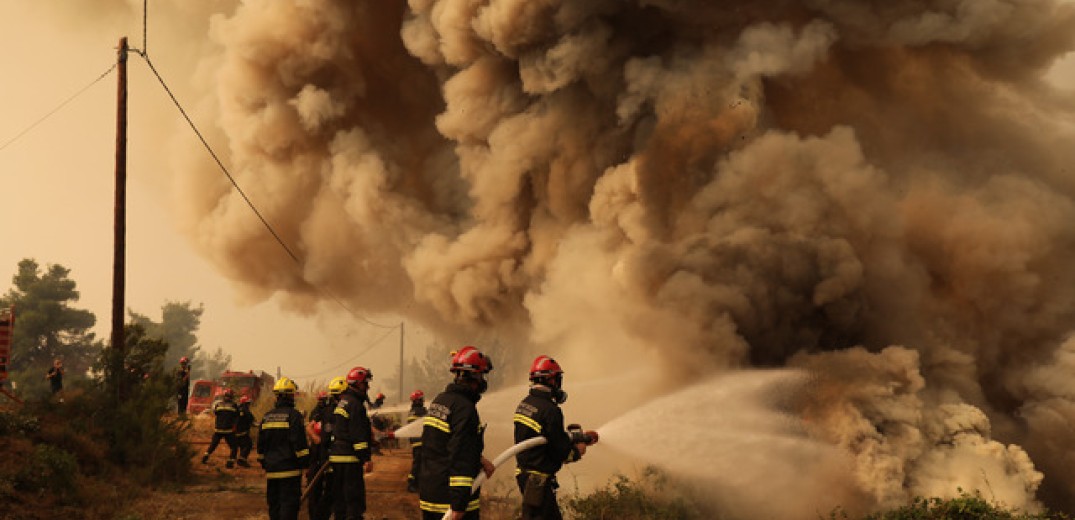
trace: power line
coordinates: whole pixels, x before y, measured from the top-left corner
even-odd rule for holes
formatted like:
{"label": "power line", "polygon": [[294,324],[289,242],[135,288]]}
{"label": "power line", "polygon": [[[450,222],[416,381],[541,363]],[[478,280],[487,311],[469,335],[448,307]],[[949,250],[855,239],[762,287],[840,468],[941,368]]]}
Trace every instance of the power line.
{"label": "power line", "polygon": [[[242,189],[207,141],[179,102],[153,64],[149,57],[144,50],[140,51],[131,49],[143,58],[190,127],[221,170],[246,203],[277,242],[297,265],[301,266],[301,262],[295,253],[290,249],[272,226],[261,213]],[[386,325],[375,322],[357,313],[349,307],[337,296],[315,285],[314,289],[328,296],[357,319],[376,327],[388,329],[394,329],[397,325]]]}
{"label": "power line", "polygon": [[343,366],[345,366],[368,352],[397,329],[401,327],[401,325],[396,325],[391,328],[393,329],[387,331],[382,335],[370,343],[355,355],[329,368],[313,373],[304,375],[288,376],[292,379],[306,379],[330,373]]}
{"label": "power line", "polygon": [[108,69],[87,85],[61,103],[53,109],[0,146],[1,151],[29,132],[34,128],[68,104],[104,78],[116,68],[117,64],[113,63]]}

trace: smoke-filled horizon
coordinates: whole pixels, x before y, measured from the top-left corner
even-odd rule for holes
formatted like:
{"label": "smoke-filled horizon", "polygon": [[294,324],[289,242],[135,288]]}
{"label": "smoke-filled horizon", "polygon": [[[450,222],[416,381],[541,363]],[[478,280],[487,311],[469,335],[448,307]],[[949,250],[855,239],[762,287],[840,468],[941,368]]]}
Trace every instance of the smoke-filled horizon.
{"label": "smoke-filled horizon", "polygon": [[494,331],[523,353],[550,352],[582,378],[647,365],[668,381],[693,382],[735,367],[794,365],[815,375],[800,408],[811,435],[848,451],[853,479],[838,484],[868,509],[896,505],[915,495],[953,495],[960,486],[1020,507],[1075,507],[1075,472],[1065,437],[1075,425],[1075,384],[1070,383],[1075,315],[1075,174],[1075,94],[1042,80],[1052,64],[1075,48],[1075,9],[1057,0],[565,1],[561,0],[245,1],[209,25],[215,50],[203,57],[199,71],[208,88],[199,110],[215,118],[237,181],[300,259],[298,271],[211,162],[185,145],[177,155],[177,188],[192,237],[220,270],[255,294],[285,293],[295,308],[309,309],[331,294],[362,312],[398,313],[452,338]]}

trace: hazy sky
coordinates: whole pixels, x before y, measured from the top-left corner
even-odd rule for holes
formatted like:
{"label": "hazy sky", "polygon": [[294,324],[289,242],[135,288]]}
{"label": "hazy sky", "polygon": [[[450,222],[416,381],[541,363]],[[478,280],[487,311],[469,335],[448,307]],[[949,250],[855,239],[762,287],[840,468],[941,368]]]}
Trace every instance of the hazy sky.
{"label": "hazy sky", "polygon": [[[221,347],[233,356],[233,368],[273,371],[280,365],[286,374],[326,379],[358,362],[371,365],[387,376],[398,364],[399,335],[350,318],[337,321],[282,311],[274,301],[245,303],[177,231],[169,204],[163,154],[171,134],[190,130],[178,127],[179,113],[142,59],[132,53],[128,67],[129,89],[127,249],[126,306],[159,321],[161,305],[168,301],[203,303],[205,309],[199,338],[206,351]],[[117,77],[114,71],[0,151],[0,181],[4,186],[0,210],[0,290],[7,291],[19,260],[32,257],[42,264],[59,264],[69,268],[82,297],[76,305],[96,313],[99,338],[110,334]],[[86,13],[65,15],[53,2],[0,0],[0,103],[0,147],[108,70],[116,60],[115,48],[120,37],[127,36],[132,47],[142,47],[141,12],[128,11],[126,16],[83,17]],[[151,19],[148,46],[152,60],[181,103],[190,98],[188,78],[177,72],[186,50],[161,42],[155,49],[153,37],[170,29],[168,21]],[[431,337],[410,325],[407,345],[427,344]],[[370,317],[388,325],[400,322],[397,317]],[[352,360],[356,354],[376,341],[368,354]],[[196,121],[200,128],[210,129],[212,121]]]}
{"label": "hazy sky", "polygon": [[[772,490],[775,474],[829,484],[876,506],[962,489],[983,489],[1012,505],[1035,505],[1036,491],[1075,510],[1075,465],[1061,441],[1075,424],[1075,384],[1071,383],[1075,314],[1075,180],[1072,176],[1075,11],[1052,0],[746,0],[719,2],[671,0],[427,1],[246,0],[150,2],[148,54],[214,146],[303,259],[298,272],[213,166],[139,56],[130,56],[128,306],[154,317],[167,300],[205,304],[202,344],[232,352],[237,367],[330,377],[357,361],[389,376],[397,363],[397,337],[339,309],[332,295],[358,309],[382,309],[415,319],[455,340],[494,334],[512,349],[500,367],[522,366],[521,354],[540,349],[570,368],[571,416],[609,419],[659,394],[748,366],[789,366],[811,374],[793,438],[819,438],[849,454],[851,476],[817,474],[810,448],[782,455],[757,421],[733,429],[719,398],[764,374],[697,389],[689,403],[716,403],[697,416],[698,439],[669,447],[710,444],[720,433],[759,441],[742,453],[774,463],[740,487]],[[67,266],[106,336],[110,305],[116,77],[110,76],[0,153],[2,247],[0,269],[11,273],[24,256]],[[0,141],[18,133],[108,69],[121,35],[143,47],[141,0],[0,0]],[[806,515],[817,492],[802,490],[781,495]],[[705,471],[740,476],[742,464],[723,456]],[[519,394],[485,398],[482,405],[509,414]],[[408,346],[433,340],[408,322]],[[763,400],[745,407],[744,417],[772,406]],[[280,312],[285,303],[315,315]]]}
{"label": "hazy sky", "polygon": [[[355,354],[376,343],[359,361],[380,368],[383,374],[396,369],[399,335],[365,324],[335,308],[326,317],[302,316],[281,310],[275,300],[260,302],[242,301],[238,293],[196,253],[176,229],[164,156],[173,136],[190,132],[143,60],[132,54],[129,65],[127,307],[156,319],[164,301],[188,301],[206,306],[199,338],[208,351],[220,346],[233,356],[235,368],[274,370],[277,365],[298,376],[328,377],[350,365]],[[43,264],[60,264],[70,269],[82,296],[79,305],[97,314],[97,335],[107,338],[110,328],[116,95],[116,76],[113,72],[0,151],[0,180],[5,187],[0,209],[0,280],[0,289],[7,291],[18,260],[31,257]],[[141,2],[116,0],[92,5],[107,8],[78,13],[68,2],[0,0],[0,98],[0,147],[89,84],[116,61],[115,47],[120,37],[127,36],[133,48],[143,46]],[[174,43],[177,34],[190,33],[190,16],[173,18],[150,2],[148,46],[150,56],[181,103],[197,101],[185,71],[192,69],[196,52]],[[1049,74],[1060,86],[1075,87],[1075,60],[1070,55]],[[409,324],[407,346],[430,344],[432,336]],[[389,325],[400,321],[394,315],[370,318]],[[204,132],[212,129],[213,121],[195,121]],[[222,151],[227,143],[211,142]]]}

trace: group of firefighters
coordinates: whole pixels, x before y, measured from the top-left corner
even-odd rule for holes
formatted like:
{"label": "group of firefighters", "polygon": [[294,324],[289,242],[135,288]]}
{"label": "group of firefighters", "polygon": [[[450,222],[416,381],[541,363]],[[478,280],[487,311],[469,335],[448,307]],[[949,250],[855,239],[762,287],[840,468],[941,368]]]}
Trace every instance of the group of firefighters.
{"label": "group of firefighters", "polygon": [[[266,472],[269,519],[297,519],[303,498],[307,499],[310,519],[356,520],[364,518],[366,503],[364,474],[373,471],[374,429],[366,410],[372,371],[357,365],[344,376],[333,379],[310,414],[308,424],[295,406],[296,382],[284,376],[274,383],[275,405],[261,420],[257,438],[257,460]],[[484,455],[484,428],[475,405],[487,388],[487,375],[493,368],[491,359],[471,345],[452,354],[449,370],[454,380],[426,407],[422,390],[412,392],[408,422],[423,420],[422,436],[411,440],[413,459],[406,489],[418,493],[423,520],[480,518],[480,489],[472,489],[480,473],[491,476],[495,467]],[[516,479],[522,498],[522,519],[561,519],[555,493],[558,486],[555,475],[565,463],[577,461],[598,438],[597,433],[565,425],[560,405],[568,397],[562,388],[564,370],[549,356],[536,357],[529,370],[530,389],[513,414],[514,436],[516,444],[541,435],[545,443],[516,454]],[[205,463],[222,438],[233,448],[226,466],[247,465],[253,416],[249,412],[249,398],[243,397],[236,406],[229,390],[213,409],[216,418],[213,439],[201,462]],[[307,487],[302,486],[303,472],[307,477]]]}

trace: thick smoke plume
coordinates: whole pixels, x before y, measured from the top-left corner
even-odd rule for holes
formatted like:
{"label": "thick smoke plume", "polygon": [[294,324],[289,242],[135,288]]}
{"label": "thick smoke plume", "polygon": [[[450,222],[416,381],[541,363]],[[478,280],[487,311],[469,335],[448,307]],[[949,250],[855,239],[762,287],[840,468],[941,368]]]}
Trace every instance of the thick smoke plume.
{"label": "thick smoke plume", "polygon": [[201,66],[212,87],[201,110],[215,115],[235,177],[300,260],[297,269],[212,164],[188,162],[179,178],[193,237],[220,268],[252,292],[289,294],[291,305],[308,309],[331,293],[362,312],[393,312],[457,336],[493,329],[524,353],[536,348],[558,356],[577,377],[641,365],[682,382],[745,366],[796,366],[813,375],[798,409],[811,436],[844,449],[853,466],[839,486],[870,509],[902,503],[915,495],[955,495],[959,486],[1031,511],[1043,504],[1075,510],[1075,465],[1068,447],[1075,422],[1075,269],[1075,97],[1042,81],[1052,63],[1075,48],[1075,9],[1059,0],[359,0],[249,0],[214,18],[208,35],[218,48]]}

